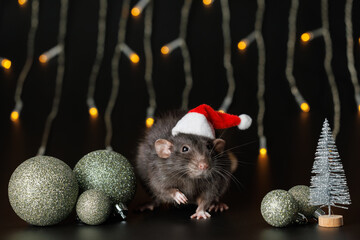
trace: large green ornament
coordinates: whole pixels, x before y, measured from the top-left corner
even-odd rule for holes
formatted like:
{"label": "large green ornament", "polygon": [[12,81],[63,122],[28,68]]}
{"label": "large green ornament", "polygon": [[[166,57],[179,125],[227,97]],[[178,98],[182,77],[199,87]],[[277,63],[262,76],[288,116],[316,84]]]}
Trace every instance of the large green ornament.
{"label": "large green ornament", "polygon": [[74,169],[75,174],[80,187],[84,191],[91,189],[97,189],[109,196],[113,203],[126,203],[132,200],[134,196],[136,187],[136,180],[134,170],[132,166],[126,158],[120,154],[113,151],[105,150],[97,150],[89,153],[79,160]]}
{"label": "large green ornament", "polygon": [[56,158],[47,156],[37,156],[27,160],[18,166],[13,173],[10,179],[8,187],[8,194],[10,203],[13,209],[18,216],[30,224],[40,226],[54,225],[65,219],[70,213],[75,206],[78,195],[78,185],[74,174],[71,168],[62,161]]}
{"label": "large green ornament", "polygon": [[299,185],[292,187],[288,192],[292,195],[298,204],[299,208],[299,212],[303,214],[307,217],[312,217],[315,212],[318,208],[317,206],[311,206],[309,203],[310,189],[308,186],[302,185]]}
{"label": "large green ornament", "polygon": [[261,203],[261,213],[266,222],[271,225],[277,227],[284,227],[292,223],[296,219],[299,208],[294,198],[287,191],[283,190],[273,190],[266,195],[263,199]]}
{"label": "large green ornament", "polygon": [[90,189],[81,194],[78,200],[76,207],[76,211],[78,216],[81,221],[87,224],[92,225],[97,225],[101,224],[107,220],[111,212],[112,208],[111,200],[109,198],[106,194],[98,190],[94,189]]}

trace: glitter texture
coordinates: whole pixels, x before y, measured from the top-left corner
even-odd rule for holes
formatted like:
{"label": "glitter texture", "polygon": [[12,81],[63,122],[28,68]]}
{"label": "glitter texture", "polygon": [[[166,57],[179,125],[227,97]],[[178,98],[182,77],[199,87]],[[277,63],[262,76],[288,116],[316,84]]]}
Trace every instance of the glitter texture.
{"label": "glitter texture", "polygon": [[133,199],[136,187],[136,180],[134,170],[132,166],[125,157],[118,153],[107,150],[99,150],[87,154],[76,164],[74,171],[80,187],[83,192],[90,189],[96,189],[103,192],[109,196],[113,203],[120,203],[118,202],[126,203]]}
{"label": "glitter texture", "polygon": [[341,205],[347,205],[351,204],[350,196],[348,188],[345,174],[337,148],[327,119],[325,119],[315,155],[315,159],[313,164],[312,173],[316,175],[311,176],[310,195],[310,204],[316,206],[328,206],[328,212],[331,213],[331,206],[343,208],[347,209],[347,207]]}
{"label": "glitter texture", "polygon": [[17,167],[10,179],[8,189],[9,200],[12,207],[15,212],[20,218],[33,225],[42,226],[54,225],[65,219],[70,213],[75,206],[78,195],[78,185],[75,176],[70,167],[60,160],[53,157],[43,156],[37,156],[27,160]]}
{"label": "glitter texture", "polygon": [[314,213],[317,209],[317,206],[314,206],[310,205],[309,201],[310,189],[308,186],[302,185],[298,185],[293,187],[288,191],[292,196],[293,196],[297,203],[299,207],[299,212],[303,214],[307,217],[312,217]]}
{"label": "glitter texture", "polygon": [[266,195],[263,199],[261,205],[261,213],[266,222],[271,225],[277,227],[284,227],[292,223],[295,219],[297,215],[299,209],[297,204],[295,200],[287,191],[283,190],[273,190]]}
{"label": "glitter texture", "polygon": [[111,201],[106,194],[98,190],[92,189],[86,191],[80,195],[76,206],[76,210],[77,214],[81,221],[87,224],[92,225],[97,225],[101,224],[107,220],[111,212],[112,204],[111,206]]}

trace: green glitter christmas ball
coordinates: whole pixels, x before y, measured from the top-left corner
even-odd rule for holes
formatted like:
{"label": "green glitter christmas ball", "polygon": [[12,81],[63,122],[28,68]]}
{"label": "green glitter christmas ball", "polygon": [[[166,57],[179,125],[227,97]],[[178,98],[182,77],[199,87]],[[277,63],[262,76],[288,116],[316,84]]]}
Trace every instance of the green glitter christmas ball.
{"label": "green glitter christmas ball", "polygon": [[112,205],[110,200],[108,196],[104,193],[98,190],[94,189],[90,189],[81,194],[79,198],[76,206],[76,210],[77,214],[81,221],[87,224],[92,225],[97,225],[101,224],[107,220],[111,212]]}
{"label": "green glitter christmas ball", "polygon": [[132,200],[134,196],[136,187],[136,182],[134,170],[132,166],[126,158],[120,154],[113,151],[105,150],[100,150],[91,152],[84,156],[75,166],[74,171],[80,187],[84,191],[91,189],[97,189],[109,196],[113,203],[120,203],[118,202],[126,203]]}
{"label": "green glitter christmas ball", "polygon": [[295,200],[287,191],[283,190],[273,190],[266,195],[263,199],[261,203],[261,213],[266,222],[271,225],[277,227],[283,227],[288,225],[294,221],[297,215],[299,209],[297,204]]}
{"label": "green glitter christmas ball", "polygon": [[37,156],[27,160],[18,166],[13,173],[10,179],[8,187],[8,194],[10,203],[14,211],[20,218],[33,225],[42,226],[54,225],[65,219],[70,213],[75,206],[78,195],[78,185],[74,174],[70,167],[60,160],[56,158],[47,156]]}
{"label": "green glitter christmas ball", "polygon": [[317,206],[313,206],[309,204],[310,189],[308,186],[302,185],[298,185],[293,187],[288,191],[291,195],[292,195],[298,204],[299,208],[299,212],[303,214],[307,217],[312,217],[314,213],[317,209],[318,208]]}

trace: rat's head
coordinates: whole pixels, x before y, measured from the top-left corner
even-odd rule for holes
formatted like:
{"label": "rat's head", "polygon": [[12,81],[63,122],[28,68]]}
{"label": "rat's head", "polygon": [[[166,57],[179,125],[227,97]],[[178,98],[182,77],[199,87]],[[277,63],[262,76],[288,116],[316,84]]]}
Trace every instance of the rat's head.
{"label": "rat's head", "polygon": [[166,159],[166,162],[179,171],[183,173],[178,176],[187,176],[193,178],[200,178],[209,176],[217,160],[215,156],[224,151],[225,141],[221,139],[216,139],[214,140],[209,138],[188,134],[178,134],[177,136],[172,138],[171,140],[161,139],[156,140],[155,145],[156,154],[161,158]]}

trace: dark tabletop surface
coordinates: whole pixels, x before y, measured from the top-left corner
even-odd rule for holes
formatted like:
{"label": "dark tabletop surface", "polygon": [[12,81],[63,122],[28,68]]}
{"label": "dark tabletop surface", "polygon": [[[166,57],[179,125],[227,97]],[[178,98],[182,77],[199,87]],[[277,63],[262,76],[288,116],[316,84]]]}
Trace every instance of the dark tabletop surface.
{"label": "dark tabletop surface", "polygon": [[[315,221],[306,225],[275,228],[265,223],[260,212],[260,203],[266,193],[274,189],[289,189],[297,184],[309,185],[314,156],[323,121],[327,118],[333,128],[333,106],[331,93],[324,67],[324,43],[321,38],[304,47],[297,42],[294,73],[299,89],[312,108],[309,113],[302,113],[294,100],[285,77],[286,50],[290,1],[266,1],[263,31],[266,50],[264,131],[267,138],[268,157],[259,159],[258,154],[259,145],[256,119],[258,110],[257,93],[257,49],[255,44],[242,55],[233,47],[234,74],[237,86],[232,105],[227,112],[235,114],[248,113],[254,120],[253,125],[246,131],[228,129],[223,136],[229,148],[236,147],[233,151],[241,162],[234,174],[236,178],[223,200],[231,207],[227,212],[214,214],[209,220],[193,220],[189,217],[195,210],[195,206],[163,207],[152,212],[137,213],[135,208],[149,199],[139,182],[135,199],[130,203],[127,221],[112,220],[100,226],[77,225],[74,213],[59,225],[48,227],[29,226],[16,215],[10,206],[7,193],[8,184],[11,174],[19,164],[36,154],[40,144],[46,118],[53,100],[56,71],[56,60],[44,66],[35,61],[25,83],[22,98],[25,104],[18,123],[12,123],[9,118],[14,106],[13,98],[18,75],[25,61],[26,36],[29,25],[29,7],[19,9],[15,0],[1,0],[0,5],[0,56],[7,56],[13,60],[13,66],[8,72],[0,68],[0,239],[18,240],[67,239],[274,239],[360,239],[360,173],[360,115],[357,111],[352,86],[347,68],[344,22],[344,1],[330,1],[330,25],[334,48],[332,65],[340,95],[341,111],[340,131],[336,142],[345,171],[352,201],[348,210],[334,209],[335,214],[343,214],[345,226],[334,229],[319,228]],[[105,54],[96,86],[95,100],[99,109],[99,116],[97,120],[90,119],[87,112],[86,97],[89,76],[95,54],[98,1],[77,0],[70,3],[65,52],[65,73],[62,96],[58,115],[53,123],[45,154],[59,158],[73,168],[80,158],[91,151],[105,148],[104,141],[105,135],[104,112],[111,89],[111,59],[115,46],[121,1],[109,0]],[[200,1],[194,1],[190,15],[188,37],[189,48],[192,59],[194,83],[189,100],[189,108],[205,103],[219,109],[227,88],[226,76],[223,64],[223,45],[219,1],[215,0],[213,7],[204,9]],[[122,55],[119,69],[121,86],[112,116],[113,128],[112,148],[134,162],[137,144],[145,129],[146,108],[148,104],[148,95],[144,78],[145,60],[136,65],[130,65],[128,59]],[[159,54],[154,55],[154,83],[157,96],[157,113],[181,107],[181,96],[184,85],[184,76],[181,53],[177,51],[170,57],[165,59]],[[156,0],[154,7],[153,49],[158,51],[163,44],[177,38],[181,1]],[[35,57],[55,45],[57,38],[59,1],[40,1],[40,20],[35,47]],[[256,1],[243,1],[231,0],[230,4],[232,16],[232,38],[235,43],[253,31],[256,8]],[[306,31],[321,27],[320,1],[307,0],[300,2],[297,27],[297,36]],[[144,19],[141,17],[129,20],[126,41],[143,56],[143,29]],[[355,1],[353,23],[355,36],[359,36],[360,24],[359,1]],[[355,64],[359,74],[359,45],[355,44]]]}

